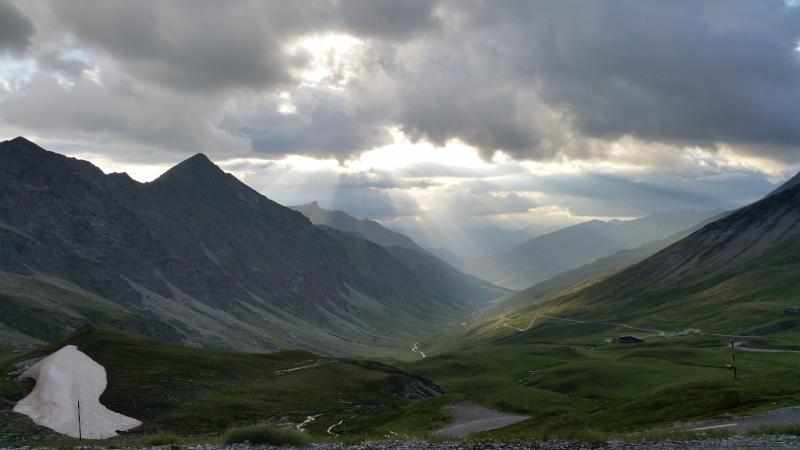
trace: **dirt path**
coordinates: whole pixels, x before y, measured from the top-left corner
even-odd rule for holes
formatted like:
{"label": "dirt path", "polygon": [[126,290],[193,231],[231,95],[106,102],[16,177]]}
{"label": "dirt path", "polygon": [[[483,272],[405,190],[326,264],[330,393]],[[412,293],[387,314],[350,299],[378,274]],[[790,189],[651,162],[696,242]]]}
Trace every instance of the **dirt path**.
{"label": "dirt path", "polygon": [[330,360],[316,360],[312,361],[304,361],[310,363],[293,368],[274,371],[274,375],[280,375],[306,369],[318,367],[324,364],[328,364],[334,362]]}
{"label": "dirt path", "polygon": [[765,348],[761,348],[747,347],[748,342],[746,341],[735,342],[734,347],[738,350],[747,352],[770,353],[800,353],[798,350],[783,349]]}
{"label": "dirt path", "polygon": [[[645,331],[653,334],[650,336],[669,337],[684,336],[688,334],[695,334],[709,336],[727,337],[737,339],[753,339],[760,336],[739,335],[705,332],[699,329],[691,329],[680,332],[670,332],[656,329],[639,327],[623,323],[609,322],[599,322],[564,318],[542,314],[535,314],[525,328],[521,328],[510,324],[508,318],[503,315],[498,316],[504,321],[502,326],[521,332],[529,331],[533,326],[539,317],[582,325],[597,325],[616,326],[627,329],[637,331]],[[746,351],[779,352],[793,352],[800,353],[800,351],[789,350],[749,349],[741,348]]]}
{"label": "dirt path", "polygon": [[703,431],[710,430],[725,431],[735,434],[745,433],[752,430],[765,427],[784,427],[800,425],[800,407],[796,406],[794,407],[782,408],[750,416],[739,417],[723,420],[716,420],[687,424],[680,427],[680,429],[692,431]]}
{"label": "dirt path", "polygon": [[433,432],[434,435],[450,437],[462,437],[473,433],[497,429],[528,419],[528,416],[511,415],[487,408],[471,402],[462,402],[446,407],[455,417],[454,422],[445,427]]}
{"label": "dirt path", "polygon": [[501,315],[500,318],[506,321],[502,324],[506,327],[514,329],[520,332],[524,332],[530,330],[534,324],[537,318],[541,317],[556,320],[574,323],[575,324],[600,325],[618,326],[619,327],[639,331],[646,331],[652,333],[657,336],[666,336],[669,334],[664,331],[646,328],[636,327],[628,324],[608,322],[597,322],[582,320],[562,318],[543,314],[535,314],[525,329],[508,324],[509,319]]}
{"label": "dirt path", "polygon": [[412,347],[411,350],[411,351],[420,355],[423,360],[426,356],[424,352],[420,349],[419,350],[418,343],[416,342],[414,342]]}

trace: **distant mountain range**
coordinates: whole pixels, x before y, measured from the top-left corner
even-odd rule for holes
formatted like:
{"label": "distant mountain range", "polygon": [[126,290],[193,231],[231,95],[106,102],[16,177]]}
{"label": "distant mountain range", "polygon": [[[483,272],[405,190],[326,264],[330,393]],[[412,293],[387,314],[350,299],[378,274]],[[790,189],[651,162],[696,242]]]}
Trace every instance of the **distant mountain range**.
{"label": "distant mountain range", "polygon": [[466,264],[462,268],[467,272],[498,285],[514,289],[524,289],[566,271],[575,269],[621,250],[632,249],[656,241],[665,239],[720,213],[712,212],[678,211],[627,221],[616,220],[608,221],[593,220],[569,227],[531,239],[503,253]]}
{"label": "distant mountain range", "polygon": [[324,225],[338,230],[355,234],[374,243],[384,247],[398,246],[418,251],[425,252],[423,248],[418,245],[410,238],[402,234],[386,228],[379,223],[368,219],[356,219],[343,211],[320,208],[319,203],[315,201],[304,205],[290,206],[290,208],[300,212],[316,225]]}
{"label": "distant mountain range", "polygon": [[422,229],[410,226],[394,227],[395,230],[414,239],[416,243],[428,249],[454,265],[459,266],[469,262],[506,251],[530,239],[560,229],[558,225],[534,225],[521,229],[511,230],[497,225],[489,224],[478,225],[458,223],[456,230],[446,226],[442,229]]}
{"label": "distant mountain range", "polygon": [[23,334],[39,340],[54,340],[85,323],[102,323],[168,340],[195,345],[265,351],[280,348],[301,348],[329,354],[376,353],[408,346],[421,335],[450,320],[455,320],[502,293],[501,289],[461,273],[396,235],[397,242],[409,245],[386,248],[361,237],[373,236],[369,223],[355,234],[313,225],[306,217],[261,195],[198,154],[180,163],[150,183],[138,183],[125,174],[106,174],[88,162],[49,152],[20,137],[0,144],[0,332]]}
{"label": "distant mountain range", "polygon": [[[489,311],[512,318],[528,318],[539,312],[576,319],[634,324],[665,330],[700,329],[704,332],[756,336],[796,337],[800,329],[800,238],[800,185],[790,180],[787,184],[759,201],[714,220],[683,238],[628,268],[598,279],[571,285],[552,279],[549,291],[546,283],[513,295],[493,306]],[[529,331],[540,336],[559,325],[546,323]],[[484,320],[489,320],[491,314],[484,314]]]}
{"label": "distant mountain range", "polygon": [[651,242],[632,249],[621,250],[578,268],[563,272],[547,280],[538,283],[531,287],[498,299],[480,314],[485,317],[511,312],[517,308],[529,306],[536,303],[541,303],[554,298],[563,293],[567,289],[578,289],[599,281],[615,273],[644,260],[672,244],[684,238],[709,223],[724,217],[726,213],[721,213],[702,222],[667,238]]}

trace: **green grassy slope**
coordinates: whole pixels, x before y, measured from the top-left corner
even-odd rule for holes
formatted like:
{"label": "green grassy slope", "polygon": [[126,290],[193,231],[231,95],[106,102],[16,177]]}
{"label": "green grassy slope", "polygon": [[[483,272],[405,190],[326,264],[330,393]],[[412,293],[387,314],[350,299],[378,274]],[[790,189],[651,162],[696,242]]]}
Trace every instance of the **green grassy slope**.
{"label": "green grassy slope", "polygon": [[[420,408],[404,396],[405,390],[426,383],[418,378],[381,363],[371,361],[324,358],[301,350],[266,354],[236,353],[178,346],[107,328],[86,327],[79,330],[62,342],[44,347],[34,352],[0,364],[4,375],[12,370],[14,361],[48,354],[66,344],[74,344],[107,369],[109,385],[100,401],[113,410],[142,420],[145,424],[133,434],[165,432],[186,436],[203,436],[212,441],[229,427],[264,422],[302,422],[307,416],[321,414],[307,428],[313,437],[324,438],[328,427],[342,420],[335,432],[343,436],[375,433],[398,422],[397,431],[402,431],[407,408]],[[33,382],[4,376],[0,382],[0,444],[45,443],[54,436],[25,418],[10,411],[14,403],[29,392]]]}
{"label": "green grassy slope", "polygon": [[[441,334],[437,339],[421,344],[430,357],[412,365],[399,365],[425,374],[452,394],[509,411],[529,413],[533,419],[482,436],[492,438],[594,437],[664,428],[674,424],[733,414],[745,414],[800,403],[800,354],[738,352],[739,381],[734,381],[732,371],[725,367],[731,360],[728,334],[740,335],[748,346],[800,350],[800,238],[798,234],[800,191],[797,187],[740,210],[705,227],[646,260],[614,274],[545,293],[545,298],[532,296],[526,304],[525,292],[515,295],[518,307],[502,315],[486,314]],[[628,345],[609,342],[609,338],[630,334],[643,335],[646,343]]]}
{"label": "green grassy slope", "polygon": [[737,353],[739,381],[733,381],[732,371],[725,367],[730,361],[730,352],[722,338],[695,337],[677,338],[651,338],[643,345],[606,344],[600,337],[563,338],[559,343],[516,343],[478,345],[465,350],[433,356],[416,363],[400,364],[402,368],[413,370],[435,380],[453,397],[463,398],[506,411],[528,415],[532,418],[504,429],[475,435],[473,439],[511,440],[564,439],[588,440],[624,436],[631,433],[664,428],[701,419],[745,414],[800,403],[800,354]]}

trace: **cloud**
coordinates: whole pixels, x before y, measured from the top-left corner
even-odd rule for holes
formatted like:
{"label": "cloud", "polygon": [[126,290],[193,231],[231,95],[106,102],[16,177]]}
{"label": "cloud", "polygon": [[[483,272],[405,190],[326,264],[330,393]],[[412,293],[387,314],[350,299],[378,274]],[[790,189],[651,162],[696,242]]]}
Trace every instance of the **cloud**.
{"label": "cloud", "polygon": [[264,193],[286,204],[314,201],[362,216],[415,222],[438,215],[443,236],[460,222],[477,226],[499,221],[526,226],[539,220],[563,223],[588,217],[638,216],[673,209],[733,208],[766,192],[800,161],[800,51],[800,9],[779,1],[716,0],[667,2],[648,0],[547,1],[429,0],[167,1],[0,1],[0,132],[33,136],[57,151],[101,156],[109,167],[149,166],[148,175],[197,151],[205,152]]}
{"label": "cloud", "polygon": [[21,13],[14,5],[4,0],[0,0],[0,53],[5,52],[9,52],[13,54],[21,54],[30,46],[32,37],[35,33],[35,29],[32,21]]}
{"label": "cloud", "polygon": [[81,76],[86,71],[90,70],[94,67],[82,59],[76,57],[72,57],[59,50],[42,51],[38,55],[37,62],[42,69],[65,76],[73,80]]}
{"label": "cloud", "polygon": [[106,52],[119,61],[125,69],[140,76],[181,90],[202,91],[235,88],[261,89],[289,84],[294,78],[292,73],[301,69],[307,61],[307,55],[289,53],[286,48],[292,41],[304,35],[329,31],[343,30],[368,37],[403,37],[429,26],[436,26],[431,11],[433,3],[424,1],[396,2],[390,0],[345,2],[327,1],[258,2],[245,0],[221,3],[214,1],[168,1],[148,0],[139,2],[112,0],[98,3],[90,1],[50,2],[57,24],[74,34],[81,43]]}
{"label": "cloud", "polygon": [[[188,108],[204,95],[217,101],[207,106],[214,112],[197,117],[204,126],[249,140],[251,150],[270,155],[297,153],[344,158],[390,141],[384,129],[396,126],[412,139],[443,145],[454,138],[479,149],[488,160],[497,149],[517,159],[613,158],[613,145],[618,139],[635,138],[642,142],[673,146],[676,153],[697,145],[713,151],[722,146],[787,162],[797,159],[800,83],[800,10],[781,2],[721,1],[667,3],[649,0],[579,2],[520,1],[496,2],[483,0],[369,1],[365,0],[274,2],[149,1],[133,3],[113,0],[100,3],[83,1],[19,4],[48,31],[38,42],[41,70],[80,74],[88,61],[66,58],[58,46],[69,45],[95,54],[101,72],[117,71],[143,92],[159,89],[187,97]],[[10,49],[30,48],[34,27],[14,6],[3,2],[4,19],[28,25],[0,27],[17,37]],[[297,43],[311,36],[353,36],[359,48],[343,56],[331,47],[314,51]],[[304,77],[310,69],[330,72],[314,84]],[[290,102],[275,97],[281,93],[290,97]]]}
{"label": "cloud", "polygon": [[[91,147],[103,142],[106,146],[106,152],[124,160],[137,159],[135,153],[154,149],[161,150],[157,160],[175,161],[174,153],[187,154],[206,151],[222,155],[230,152],[243,151],[250,147],[248,142],[211,125],[216,106],[213,98],[188,98],[166,91],[150,89],[124,79],[105,79],[103,85],[86,77],[80,77],[70,86],[61,85],[57,78],[38,71],[24,89],[0,103],[0,120],[20,130],[31,130],[36,135],[47,139],[91,142]],[[86,150],[79,146],[78,150]]]}
{"label": "cloud", "polygon": [[800,56],[795,50],[800,34],[800,8],[788,8],[781,2],[660,2],[634,1],[504,2],[500,8],[494,1],[446,2],[442,8],[450,19],[442,30],[394,52],[398,68],[391,77],[395,89],[404,91],[394,116],[408,134],[440,143],[455,136],[482,149],[488,156],[498,148],[521,159],[546,159],[561,154],[581,157],[608,151],[607,142],[627,136],[654,142],[713,147],[720,143],[742,146],[742,150],[791,159],[800,136],[796,123],[800,107],[794,100],[800,92]]}

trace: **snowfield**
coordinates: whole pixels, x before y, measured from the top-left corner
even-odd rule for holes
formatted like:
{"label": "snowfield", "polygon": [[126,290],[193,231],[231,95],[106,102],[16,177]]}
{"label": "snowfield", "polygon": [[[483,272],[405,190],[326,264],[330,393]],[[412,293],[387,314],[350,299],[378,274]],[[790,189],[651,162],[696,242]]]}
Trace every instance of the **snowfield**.
{"label": "snowfield", "polygon": [[[141,425],[140,421],[109,410],[99,402],[100,395],[105,391],[107,384],[106,372],[104,368],[73,345],[69,345],[46,357],[28,369],[21,376],[36,379],[36,386],[28,396],[18,402],[13,410],[29,417],[37,424],[71,437],[81,437],[87,439],[103,439],[116,436],[118,431],[130,430]],[[80,417],[78,411],[78,404],[80,404]]]}

